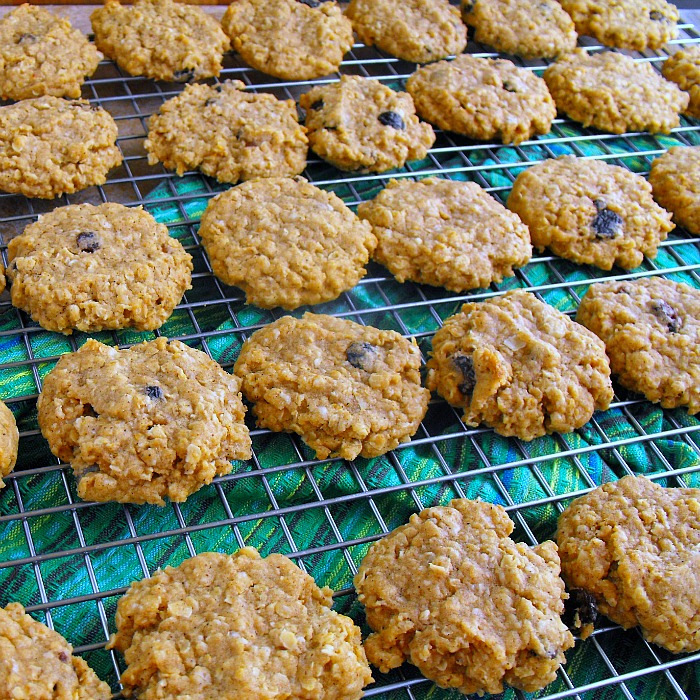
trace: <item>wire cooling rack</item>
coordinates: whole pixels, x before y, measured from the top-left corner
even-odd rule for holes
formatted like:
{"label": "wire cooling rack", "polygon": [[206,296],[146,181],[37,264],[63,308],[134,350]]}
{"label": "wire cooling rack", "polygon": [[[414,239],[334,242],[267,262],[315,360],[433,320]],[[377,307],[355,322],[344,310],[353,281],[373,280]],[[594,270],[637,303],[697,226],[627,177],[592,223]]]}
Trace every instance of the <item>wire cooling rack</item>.
{"label": "wire cooling rack", "polygon": [[[17,599],[33,615],[62,633],[118,695],[123,659],[104,647],[114,627],[115,604],[130,582],[206,550],[232,552],[245,544],[288,555],[323,584],[335,589],[335,607],[367,629],[352,587],[352,577],[369,545],[421,508],[446,503],[453,497],[479,497],[504,505],[515,523],[515,538],[533,544],[555,535],[556,518],[571,497],[626,473],[644,473],[666,485],[700,485],[700,423],[682,410],[663,410],[618,387],[612,407],[575,433],[542,438],[529,443],[503,438],[484,428],[466,428],[457,412],[435,397],[414,439],[381,458],[319,461],[297,437],[251,428],[255,456],[182,503],[162,507],[88,503],[78,500],[70,467],[55,460],[37,428],[35,405],[42,380],[61,353],[78,349],[86,335],[60,336],[42,330],[11,305],[7,291],[0,299],[0,385],[21,429],[19,465],[0,494],[0,606]],[[112,113],[119,126],[123,165],[111,172],[107,184],[50,202],[0,194],[0,227],[5,261],[7,241],[40,215],[62,204],[111,201],[147,206],[184,243],[196,262],[192,288],[160,333],[203,349],[230,371],[241,341],[282,313],[245,306],[240,290],[224,286],[214,277],[197,237],[198,221],[209,197],[225,187],[194,172],[180,178],[147,162],[143,145],[148,117],[183,87],[130,76],[106,60],[84,87],[84,96]],[[313,309],[415,336],[426,359],[434,331],[466,301],[485,298],[511,288],[525,288],[571,315],[590,281],[662,274],[700,286],[700,240],[677,228],[660,247],[659,255],[633,271],[603,271],[538,254],[512,278],[490,288],[459,296],[433,287],[396,283],[384,268],[372,264],[361,284],[335,301]],[[351,207],[374,196],[392,177],[442,177],[475,181],[504,202],[516,175],[529,164],[564,153],[603,159],[646,175],[651,161],[671,146],[700,144],[700,125],[686,119],[668,136],[602,134],[557,118],[550,133],[514,147],[474,142],[441,131],[427,158],[390,174],[364,176],[339,172],[310,155],[305,177],[320,187],[333,189]],[[587,641],[578,641],[554,683],[531,697],[595,699],[700,698],[699,654],[674,655],[646,643],[637,630],[625,631],[604,621]],[[439,689],[407,664],[386,676],[377,672],[365,695],[384,699],[457,698],[457,693]],[[415,67],[357,43],[339,71],[377,78],[399,90]],[[241,79],[253,90],[268,91],[281,98],[298,97],[310,84],[282,82],[251,70],[229,54],[220,79]],[[156,334],[123,331],[95,334],[103,342],[125,346]],[[668,50],[700,41],[693,26],[680,25],[680,37]],[[667,52],[652,51],[634,56],[659,68]],[[494,57],[485,47],[470,43],[468,52]],[[502,698],[531,696],[508,688]],[[546,62],[532,62],[527,65],[540,73]]]}

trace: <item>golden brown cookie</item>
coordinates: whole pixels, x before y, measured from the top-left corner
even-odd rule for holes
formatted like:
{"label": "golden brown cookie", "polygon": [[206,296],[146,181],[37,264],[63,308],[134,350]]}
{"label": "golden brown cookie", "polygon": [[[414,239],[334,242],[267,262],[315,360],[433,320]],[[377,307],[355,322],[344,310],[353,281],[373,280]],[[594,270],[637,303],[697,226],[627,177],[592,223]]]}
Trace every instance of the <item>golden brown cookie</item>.
{"label": "golden brown cookie", "polygon": [[591,285],[581,301],[577,315],[577,320],[598,335],[605,343],[612,371],[623,386],[644,394],[646,398],[667,408],[687,406],[690,414],[700,412],[700,290],[685,284],[658,277],[646,277],[634,280],[602,282]]}
{"label": "golden brown cookie", "polygon": [[235,698],[239,700],[257,700],[263,698],[300,698],[331,700],[359,700],[363,689],[372,679],[361,642],[360,630],[351,619],[332,610],[332,590],[318,587],[312,578],[283,555],[273,554],[263,559],[252,547],[246,547],[231,555],[209,552],[192,557],[176,567],[168,567],[143,580],[133,583],[118,603],[116,617],[117,632],[107,646],[123,652],[128,667],[120,678],[128,697],[134,693],[141,698],[182,699]]}
{"label": "golden brown cookie", "polygon": [[299,124],[295,100],[280,100],[268,93],[245,92],[241,81],[227,81],[213,86],[198,84],[188,85],[182,93],[164,103],[148,121],[148,136],[145,143],[149,164],[154,165],[159,162],[179,175],[196,168],[221,182],[232,183],[257,177],[290,176],[300,174],[306,166],[308,143],[304,127]]}
{"label": "golden brown cookie", "polygon": [[203,214],[199,233],[215,274],[227,284],[238,286],[246,292],[246,302],[264,308],[282,307],[291,310],[305,304],[315,304],[334,299],[357,284],[366,273],[365,266],[377,242],[368,223],[360,220],[333,192],[322,190],[299,178],[265,178],[248,181],[214,197]]}
{"label": "golden brown cookie", "polygon": [[16,463],[19,439],[19,434],[14,415],[4,402],[0,401],[0,488],[4,487],[3,476],[7,476],[13,469]]}
{"label": "golden brown cookie", "polygon": [[243,420],[245,411],[239,392],[240,380],[227,373],[205,353],[174,340],[159,337],[121,351],[90,339],[77,351],[63,355],[45,379],[37,404],[39,426],[53,453],[73,466],[79,496],[86,500],[163,504],[165,496],[179,503],[217,476],[228,474],[232,468],[231,459],[248,459],[251,454],[251,440]]}
{"label": "golden brown cookie", "polygon": [[503,277],[515,274],[512,269],[527,264],[531,255],[530,237],[527,226],[475,183],[434,178],[428,178],[416,182],[408,179],[392,180],[373,200],[359,204],[358,215],[369,222],[379,242],[372,257],[390,270],[399,282],[410,281],[444,287],[453,292],[461,292],[502,281]]}
{"label": "golden brown cookie", "polygon": [[464,408],[464,422],[473,426],[484,423],[503,435],[528,440],[553,432],[567,433],[584,425],[596,410],[606,410],[613,397],[608,360],[603,343],[591,332],[551,306],[540,301],[530,292],[519,290],[482,302],[464,304],[460,313],[448,318],[434,336],[431,357],[428,363],[427,388],[436,391],[452,405]]}
{"label": "golden brown cookie", "polygon": [[338,70],[344,56],[353,46],[353,35],[351,22],[343,13],[337,2],[318,0],[237,0],[229,5],[222,19],[222,28],[231,39],[233,47],[250,66],[264,73],[287,80],[307,80],[324,76]]}
{"label": "golden brown cookie", "polygon": [[514,526],[503,507],[479,501],[455,499],[446,507],[427,508],[371,546],[353,580],[373,632],[365,642],[365,649],[370,662],[385,673],[407,660],[443,688],[455,688],[464,694],[502,693],[504,683],[529,692],[540,690],[555,679],[557,670],[564,661],[564,653],[575,641],[560,619],[566,597],[556,545],[549,540],[533,548],[509,539]]}
{"label": "golden brown cookie", "polygon": [[557,536],[563,576],[568,585],[592,593],[601,612],[626,629],[639,625],[646,639],[675,653],[700,650],[700,556],[700,489],[684,488],[665,488],[643,477],[626,476],[618,481],[608,483],[573,501],[559,517]]}
{"label": "golden brown cookie", "polygon": [[689,94],[689,104],[683,113],[694,118],[700,118],[700,45],[695,44],[684,48],[671,55],[662,65],[662,74],[666,79],[675,83],[683,90]]}
{"label": "golden brown cookie", "polygon": [[233,371],[242,379],[242,389],[247,399],[253,403],[258,425],[276,431],[296,432],[313,449],[320,460],[335,455],[351,461],[358,456],[373,457],[386,453],[409,439],[416,431],[427,409],[429,392],[420,385],[420,352],[415,342],[407,340],[394,331],[387,331],[330,316],[307,313],[301,319],[285,316],[257,331],[244,343]]}

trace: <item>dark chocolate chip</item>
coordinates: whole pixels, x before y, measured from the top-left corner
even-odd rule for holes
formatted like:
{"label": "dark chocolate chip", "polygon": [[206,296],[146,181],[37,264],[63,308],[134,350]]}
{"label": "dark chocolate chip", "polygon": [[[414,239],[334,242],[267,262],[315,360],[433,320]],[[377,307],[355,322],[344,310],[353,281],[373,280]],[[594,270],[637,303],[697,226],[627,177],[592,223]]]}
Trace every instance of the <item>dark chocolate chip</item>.
{"label": "dark chocolate chip", "polygon": [[173,76],[174,82],[187,82],[191,81],[194,77],[195,71],[193,68],[186,68],[174,72]]}
{"label": "dark chocolate chip", "polygon": [[606,203],[602,200],[595,200],[594,203],[597,213],[591,224],[592,229],[598,238],[613,238],[620,234],[623,224],[623,220],[619,214],[607,208]]}
{"label": "dark chocolate chip", "polygon": [[664,300],[655,299],[650,302],[650,307],[652,312],[661,322],[666,324],[668,330],[673,333],[677,333],[681,327],[682,323],[676,311],[669,303]]}
{"label": "dark chocolate chip", "polygon": [[83,232],[77,235],[76,242],[79,250],[82,252],[92,253],[98,250],[101,246],[98,234],[94,232]]}
{"label": "dark chocolate chip", "polygon": [[317,111],[323,109],[324,105],[323,99],[319,99],[312,104],[310,108]]}
{"label": "dark chocolate chip", "polygon": [[463,15],[468,14],[474,9],[475,0],[462,0],[461,6],[461,10]]}
{"label": "dark chocolate chip", "polygon": [[223,85],[219,83],[214,86],[214,88],[216,92],[221,93],[223,90]]}
{"label": "dark chocolate chip", "polygon": [[316,8],[320,5],[320,1],[318,0],[297,0],[300,2],[312,8]]}
{"label": "dark chocolate chip", "polygon": [[405,124],[400,114],[392,111],[387,111],[379,114],[378,119],[382,125],[389,126],[397,130],[405,130]]}
{"label": "dark chocolate chip", "polygon": [[670,22],[669,18],[660,12],[656,10],[652,10],[649,14],[650,19],[653,21],[658,21],[663,22],[661,21]]}
{"label": "dark chocolate chip", "polygon": [[510,81],[506,80],[505,82],[504,80],[502,86],[504,90],[505,90],[512,93],[516,93],[517,92],[517,88]]}
{"label": "dark chocolate chip", "polygon": [[164,394],[161,387],[154,385],[144,387],[144,393],[151,399],[156,400],[160,400],[164,399]]}
{"label": "dark chocolate chip", "polygon": [[17,43],[20,45],[23,45],[35,43],[39,38],[38,36],[30,33],[24,33],[18,37]]}
{"label": "dark chocolate chip", "polygon": [[68,663],[70,656],[66,651],[63,650],[59,652],[58,657],[59,661],[63,663]]}
{"label": "dark chocolate chip", "polygon": [[352,342],[346,350],[346,356],[349,363],[356,368],[368,371],[372,370],[377,353],[377,347],[367,342]]}
{"label": "dark chocolate chip", "polygon": [[598,612],[594,596],[589,592],[583,589],[577,588],[569,590],[569,597],[564,604],[564,613],[562,616],[562,621],[572,633],[577,634],[581,632],[585,626],[595,624],[598,616]]}
{"label": "dark chocolate chip", "polygon": [[218,103],[218,98],[213,97],[209,97],[205,102],[205,106],[210,106]]}
{"label": "dark chocolate chip", "polygon": [[459,353],[452,356],[451,361],[460,373],[463,381],[458,384],[458,388],[461,393],[465,395],[470,395],[476,384],[476,377],[471,356]]}

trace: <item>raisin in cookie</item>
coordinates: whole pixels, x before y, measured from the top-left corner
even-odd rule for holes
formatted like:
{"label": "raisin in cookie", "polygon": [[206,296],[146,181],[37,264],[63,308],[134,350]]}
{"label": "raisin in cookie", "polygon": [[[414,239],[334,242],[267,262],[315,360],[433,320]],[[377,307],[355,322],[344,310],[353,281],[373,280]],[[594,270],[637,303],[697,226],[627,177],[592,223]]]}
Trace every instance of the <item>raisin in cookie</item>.
{"label": "raisin in cookie", "polygon": [[662,73],[666,79],[675,83],[683,90],[689,94],[689,104],[683,113],[694,118],[700,118],[700,45],[692,45],[678,51],[663,62]]}
{"label": "raisin in cookie", "polygon": [[464,694],[502,693],[504,682],[531,693],[552,682],[567,650],[575,641],[560,619],[566,597],[556,545],[549,540],[533,548],[509,539],[514,526],[503,507],[479,501],[455,499],[446,507],[431,507],[411,516],[408,522],[372,545],[353,580],[373,631],[364,644],[369,661],[385,673],[408,660],[428,678],[445,688],[456,688]]}
{"label": "raisin in cookie", "polygon": [[19,439],[19,435],[14,415],[4,402],[0,401],[0,488],[4,487],[3,476],[7,476],[13,469],[16,463]]}
{"label": "raisin in cookie", "polygon": [[354,29],[361,41],[368,45],[374,45],[392,55],[411,62],[424,63],[439,60],[451,55],[459,54],[465,49],[467,41],[467,30],[461,20],[458,8],[450,5],[449,0],[407,0],[397,3],[392,0],[351,0],[346,10],[346,16],[350,18]]}
{"label": "raisin in cookie", "polygon": [[561,5],[571,16],[579,34],[592,36],[607,46],[640,51],[647,49],[659,49],[678,34],[677,25],[679,14],[677,8],[664,0],[561,0]]}
{"label": "raisin in cookie", "polygon": [[192,557],[176,567],[168,567],[143,580],[133,583],[117,604],[116,630],[107,647],[122,651],[128,666],[120,678],[128,696],[135,692],[140,698],[234,698],[245,700],[260,698],[321,698],[331,700],[360,700],[362,688],[372,680],[361,641],[360,629],[349,618],[332,610],[332,590],[320,587],[285,556],[275,553],[263,559],[252,547],[245,547],[232,555],[208,552]]}
{"label": "raisin in cookie", "polygon": [[110,700],[112,694],[108,685],[100,679],[81,657],[73,656],[72,646],[59,634],[26,614],[22,605],[16,602],[0,609],[0,697],[15,700],[49,700],[53,698],[76,700]]}
{"label": "raisin in cookie", "polygon": [[506,144],[518,144],[534,135],[547,133],[556,114],[555,105],[544,81],[529,70],[519,67],[506,59],[489,59],[463,54],[450,61],[441,61],[420,68],[408,78],[406,85],[407,91],[412,95],[418,115],[442,129],[462,134],[477,140],[497,139]]}
{"label": "raisin in cookie", "polygon": [[25,311],[44,328],[69,334],[75,329],[87,332],[131,327],[141,330],[154,330],[164,323],[191,284],[192,259],[177,240],[169,236],[167,227],[159,223],[147,212],[140,208],[128,208],[118,203],[107,203],[97,206],[83,204],[57,208],[25,228],[24,232],[10,241],[8,248],[8,277],[12,283],[11,293],[13,305]]}
{"label": "raisin in cookie", "polygon": [[414,434],[427,409],[429,394],[420,384],[420,352],[415,342],[407,340],[394,331],[386,331],[330,316],[307,313],[300,319],[286,316],[255,332],[244,344],[233,371],[241,378],[244,395],[255,405],[253,409],[259,426],[273,430],[295,432],[314,450],[319,459],[337,455],[350,461],[358,456],[375,457],[391,450]]}
{"label": "raisin in cookie", "polygon": [[116,144],[118,130],[115,122],[109,113],[100,107],[93,107],[85,100],[69,100],[52,96],[43,96],[0,107],[0,189],[7,192],[48,199],[75,192],[91,185],[100,185],[105,182],[108,171],[122,162],[122,156]]}
{"label": "raisin in cookie", "polygon": [[324,76],[338,70],[344,55],[352,48],[353,42],[352,24],[336,2],[323,2],[319,0],[238,0],[229,5],[222,19],[222,28],[231,39],[233,47],[250,66],[264,73],[287,80],[307,80]]}
{"label": "raisin in cookie", "polygon": [[81,96],[81,87],[86,76],[92,75],[103,56],[78,29],[73,28],[68,20],[53,14],[35,5],[23,4],[0,20],[0,99],[18,100],[46,95],[76,98]]}
{"label": "raisin in cookie", "polygon": [[227,81],[215,86],[200,84],[188,85],[182,93],[164,103],[148,121],[148,136],[145,143],[149,164],[163,163],[166,168],[176,171],[178,175],[195,168],[221,182],[232,183],[257,177],[290,176],[300,174],[306,166],[308,143],[304,127],[299,124],[294,100],[279,100],[271,94],[246,92],[241,81]]}
{"label": "raisin in cookie", "polygon": [[577,320],[598,335],[605,343],[612,370],[622,385],[645,395],[647,399],[668,408],[687,406],[690,414],[700,412],[700,290],[678,282],[656,277],[648,277],[635,280],[603,282],[591,285],[582,300],[577,313]]}
{"label": "raisin in cookie", "polygon": [[653,133],[668,133],[680,123],[679,114],[685,110],[690,97],[673,83],[664,79],[648,62],[636,62],[630,57],[613,51],[591,54],[582,49],[577,49],[572,52],[562,55],[546,69],[543,76],[555,101],[558,109],[586,127],[592,126],[600,130],[618,134],[638,130]]}
{"label": "raisin in cookie", "polygon": [[656,256],[658,245],[674,227],[670,214],[656,204],[652,196],[651,187],[643,177],[624,168],[596,160],[564,156],[531,166],[518,175],[508,199],[508,206],[528,225],[533,245],[542,250],[547,247],[555,254],[578,263],[591,264],[608,271],[615,265],[628,269],[639,267],[645,255],[651,258]]}
{"label": "raisin in cookie", "polygon": [[461,312],[447,319],[443,327],[435,333],[428,369],[427,387],[436,391],[452,405],[464,408],[464,421],[472,427],[484,423],[503,435],[529,440],[553,432],[567,433],[584,425],[596,410],[606,410],[613,396],[609,367],[604,345],[596,335],[528,292],[517,290],[483,302],[463,304]]}
{"label": "raisin in cookie", "polygon": [[532,255],[528,227],[475,183],[433,178],[416,181],[408,180],[392,180],[372,201],[360,203],[358,215],[370,222],[379,242],[372,258],[388,268],[399,282],[410,281],[444,287],[453,292],[461,292],[499,282],[506,276],[513,274],[513,268],[526,265]]}
{"label": "raisin in cookie", "polygon": [[245,182],[218,195],[210,201],[204,214],[199,232],[214,272],[226,284],[238,286],[246,292],[246,302],[264,308],[281,307],[292,310],[304,304],[315,304],[334,299],[355,285],[366,274],[365,266],[377,242],[368,223],[360,220],[334,193],[319,189],[302,178],[264,178]]}
{"label": "raisin in cookie", "polygon": [[239,392],[240,380],[227,373],[207,355],[180,342],[160,337],[124,350],[112,348],[90,339],[76,352],[63,355],[45,379],[37,404],[39,426],[53,453],[61,459],[70,462],[78,482],[78,495],[87,500],[164,504],[164,498],[181,501],[217,476],[229,473],[232,468],[231,459],[248,459],[251,454],[251,441],[243,420],[245,411]]}
{"label": "raisin in cookie", "polygon": [[665,488],[643,477],[626,476],[618,481],[608,483],[573,501],[559,517],[557,537],[561,558],[562,574],[569,586],[583,589],[593,594],[601,612],[626,629],[639,625],[646,640],[675,652],[692,652],[700,649],[700,556],[700,489],[684,488]]}
{"label": "raisin in cookie", "polygon": [[405,92],[397,92],[376,80],[357,76],[342,76],[339,82],[317,86],[300,96],[300,106],[306,110],[306,124],[310,146],[317,155],[342,170],[366,172],[379,172],[402,167],[408,161],[423,159],[436,139],[430,124],[419,121],[411,96]]}
{"label": "raisin in cookie", "polygon": [[104,5],[92,12],[91,21],[97,47],[106,55],[113,59],[129,74],[169,81],[186,82],[220,75],[223,53],[230,49],[230,41],[215,18],[207,14],[199,7],[169,0],[137,0],[133,6],[122,6],[118,0],[106,0]]}
{"label": "raisin in cookie", "polygon": [[467,25],[475,29],[474,40],[492,46],[498,51],[527,58],[553,58],[561,53],[574,49],[577,42],[577,36],[572,19],[556,0],[538,0],[534,3],[530,0],[462,0],[461,6],[463,19]]}
{"label": "raisin in cookie", "polygon": [[649,181],[652,187],[654,197],[663,207],[672,212],[676,222],[695,235],[700,235],[700,147],[672,147],[663,155],[653,161],[649,175]]}

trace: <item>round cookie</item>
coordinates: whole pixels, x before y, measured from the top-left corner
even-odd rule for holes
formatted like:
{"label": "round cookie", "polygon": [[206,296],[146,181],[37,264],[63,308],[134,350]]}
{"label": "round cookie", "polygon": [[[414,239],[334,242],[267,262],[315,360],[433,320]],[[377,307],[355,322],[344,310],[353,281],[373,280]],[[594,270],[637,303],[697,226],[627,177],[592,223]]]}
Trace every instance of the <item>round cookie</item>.
{"label": "round cookie", "polygon": [[16,463],[19,439],[19,434],[14,415],[4,402],[0,401],[0,489],[5,486],[2,477],[7,475],[13,470]]}
{"label": "round cookie", "polygon": [[112,696],[110,687],[98,677],[82,658],[72,655],[72,646],[59,634],[26,614],[22,605],[15,602],[0,609],[0,697],[21,700],[48,700],[54,698],[77,700],[110,700]]}
{"label": "round cookie", "polygon": [[700,147],[673,147],[652,162],[649,176],[654,198],[666,209],[673,213],[676,222],[695,235],[700,235]]}
{"label": "round cookie", "polygon": [[287,80],[308,80],[327,75],[338,70],[344,55],[353,47],[353,35],[351,21],[344,16],[338,3],[319,0],[238,0],[229,5],[222,19],[222,28],[231,39],[233,47],[250,66],[264,73]]}
{"label": "round cookie", "polygon": [[122,162],[121,153],[116,145],[117,125],[109,113],[100,107],[91,107],[86,100],[68,100],[52,96],[43,96],[0,107],[0,189],[7,192],[48,199],[71,193],[92,185],[100,185],[105,182],[108,171]]}
{"label": "round cookie", "polygon": [[563,576],[569,586],[583,589],[593,594],[601,612],[626,629],[639,625],[646,640],[674,652],[691,652],[700,650],[700,619],[697,612],[700,607],[700,489],[684,488],[665,488],[643,477],[626,476],[618,481],[608,483],[573,501],[559,517],[557,536]]}
{"label": "round cookie", "polygon": [[501,435],[512,436],[528,441],[548,433],[566,433],[583,426],[596,410],[606,410],[613,397],[608,360],[603,343],[591,332],[554,308],[538,300],[533,293],[518,290],[478,303],[465,303],[460,313],[448,318],[434,336],[426,386],[437,392],[452,405],[464,408],[464,422],[474,427],[484,422]]}
{"label": "round cookie", "polygon": [[558,667],[565,661],[564,653],[575,641],[560,619],[566,597],[556,545],[549,540],[533,548],[509,539],[514,526],[503,507],[479,501],[455,499],[446,507],[431,507],[411,516],[407,524],[399,527],[371,546],[353,581],[366,611],[368,625],[374,630],[364,644],[369,661],[385,673],[407,660],[418,667],[425,676],[445,688],[456,688],[463,694],[501,693],[504,682],[531,693],[554,681]]}
{"label": "round cookie", "polygon": [[634,280],[602,282],[591,285],[581,301],[577,315],[577,320],[598,335],[605,343],[612,370],[622,385],[631,390],[644,394],[647,399],[668,408],[687,406],[689,414],[700,412],[700,290],[681,283],[657,277],[646,277]]}
{"label": "round cookie", "polygon": [[117,634],[112,635],[108,647],[122,651],[128,666],[120,678],[128,696],[135,692],[140,698],[300,698],[336,700],[360,700],[362,688],[372,680],[361,641],[360,630],[351,619],[332,610],[332,590],[320,587],[285,556],[274,553],[263,559],[254,548],[244,547],[232,555],[208,552],[193,557],[176,566],[157,571],[152,577],[133,583],[118,603],[116,615]]}
{"label": "round cookie", "polygon": [[368,223],[360,220],[333,192],[322,190],[299,178],[265,178],[248,181],[217,195],[209,203],[203,215],[199,233],[215,274],[226,284],[237,286],[245,291],[247,303],[264,308],[282,307],[291,310],[305,304],[315,304],[334,299],[355,285],[366,273],[365,266],[377,242]]}
{"label": "round cookie", "polygon": [[68,20],[57,16],[38,6],[24,3],[9,13],[0,22],[0,98],[4,100],[18,100],[45,95],[76,98],[80,97],[82,85],[86,76],[92,75],[102,58],[101,54],[79,30],[73,28]]}
{"label": "round cookie", "polygon": [[576,48],[577,36],[572,19],[556,0],[539,0],[535,2],[528,0],[462,0],[461,7],[464,22],[475,29],[474,37],[475,41],[494,47],[497,51],[527,58],[553,58],[562,53]]}
{"label": "round cookie", "polygon": [[517,213],[528,226],[533,245],[542,250],[546,247],[559,256],[583,264],[590,264],[609,271],[614,264],[628,270],[640,266],[646,254],[650,259],[656,256],[659,242],[665,240],[668,232],[674,228],[670,214],[656,204],[652,196],[651,187],[643,177],[624,168],[599,160],[562,156],[529,167],[517,176],[507,202],[508,208]]}
{"label": "round cookie", "polygon": [[166,226],[156,222],[152,215],[140,208],[130,208],[114,202],[97,205],[83,204],[57,208],[26,227],[23,233],[11,240],[8,246],[8,277],[12,283],[11,292],[13,305],[25,311],[45,329],[69,334],[75,329],[87,332],[131,327],[141,330],[152,330],[160,327],[168,318],[186,290],[191,288],[192,259],[177,240],[170,237]]}
{"label": "round cookie", "polygon": [[359,204],[358,216],[369,221],[379,242],[372,258],[387,267],[399,282],[410,281],[442,287],[458,293],[502,281],[504,276],[513,275],[513,267],[521,267],[529,261],[532,250],[527,226],[475,183],[434,178],[428,178],[416,182],[408,179],[393,180],[373,200]]}
{"label": "round cookie", "polygon": [[308,146],[305,128],[298,123],[296,104],[294,100],[280,100],[268,93],[245,92],[241,81],[227,81],[214,86],[199,84],[188,85],[182,93],[164,103],[157,114],[150,117],[148,124],[148,136],[144,145],[151,165],[161,162],[179,175],[196,168],[221,182],[232,183],[257,177],[290,176],[299,174],[305,169]]}
{"label": "round cookie", "polygon": [[411,96],[405,92],[397,92],[377,80],[356,76],[343,75],[338,82],[316,86],[300,96],[300,106],[306,110],[306,124],[310,146],[315,153],[338,168],[346,171],[379,172],[403,167],[406,162],[423,159],[436,139],[431,125],[418,120]]}
{"label": "round cookie", "polygon": [[594,37],[607,46],[640,51],[647,49],[659,49],[678,35],[677,23],[680,17],[677,8],[664,0],[561,0],[561,4],[574,20],[577,33]]}
{"label": "round cookie", "polygon": [[459,54],[465,49],[467,41],[467,30],[461,20],[458,8],[451,6],[449,0],[407,0],[397,3],[392,0],[351,0],[345,12],[352,22],[353,27],[360,40],[368,46],[375,45],[380,49],[398,58],[417,63],[424,63],[439,60],[451,55]]}
{"label": "round cookie", "polygon": [[662,74],[666,79],[675,83],[683,90],[689,94],[689,104],[683,113],[694,118],[700,118],[700,45],[692,45],[678,51],[665,60],[662,65]]}
{"label": "round cookie", "polygon": [[245,411],[239,393],[240,381],[226,372],[205,353],[174,340],[159,337],[124,350],[112,348],[90,339],[77,351],[63,355],[55,367],[45,378],[37,404],[39,426],[53,453],[61,459],[70,462],[77,480],[78,495],[85,500],[164,504],[164,497],[180,503],[216,476],[227,474],[233,469],[230,460],[251,458],[251,440],[243,420]]}
{"label": "round cookie", "polygon": [[506,59],[490,59],[461,54],[451,61],[441,61],[420,68],[407,79],[406,88],[413,98],[418,115],[442,129],[462,134],[476,140],[498,139],[507,144],[518,144],[536,134],[548,133],[556,113],[555,105],[544,81],[529,70],[519,67]]}
{"label": "round cookie", "polygon": [[393,331],[386,331],[330,316],[307,313],[301,319],[285,316],[257,331],[244,343],[233,371],[242,379],[242,389],[247,399],[255,404],[253,409],[259,426],[275,431],[296,432],[314,450],[319,460],[335,455],[351,461],[358,456],[374,457],[392,450],[415,433],[427,409],[429,392],[421,387],[420,374],[421,355],[415,341],[410,341]]}
{"label": "round cookie", "polygon": [[556,103],[558,109],[586,127],[592,126],[600,130],[618,134],[630,131],[647,131],[651,133],[668,133],[680,123],[679,114],[686,109],[690,97],[673,83],[666,80],[646,62],[636,62],[631,57],[612,51],[590,54],[581,48],[561,56],[545,70],[543,76]]}
{"label": "round cookie", "polygon": [[117,62],[120,67],[131,75],[144,76],[167,81],[186,82],[220,75],[223,55],[230,47],[230,41],[215,18],[207,14],[199,7],[169,0],[137,0],[133,6],[122,6],[118,0],[105,0],[105,4],[93,11],[90,18],[97,48]]}

